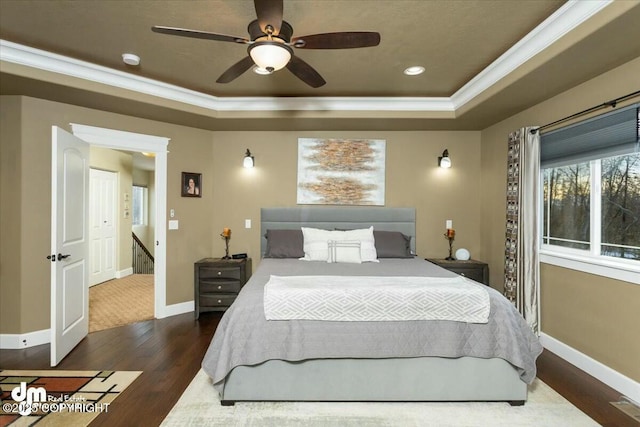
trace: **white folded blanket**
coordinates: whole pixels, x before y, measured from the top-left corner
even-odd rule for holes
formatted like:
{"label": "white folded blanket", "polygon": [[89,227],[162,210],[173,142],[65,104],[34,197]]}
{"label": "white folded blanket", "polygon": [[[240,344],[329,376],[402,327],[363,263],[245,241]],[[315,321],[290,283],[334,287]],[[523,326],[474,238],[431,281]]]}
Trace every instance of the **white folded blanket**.
{"label": "white folded blanket", "polygon": [[271,276],[264,289],[264,312],[267,320],[376,321],[431,320],[446,320],[473,323],[487,323],[490,311],[490,298],[484,286],[459,276],[454,278],[430,277],[338,276]]}

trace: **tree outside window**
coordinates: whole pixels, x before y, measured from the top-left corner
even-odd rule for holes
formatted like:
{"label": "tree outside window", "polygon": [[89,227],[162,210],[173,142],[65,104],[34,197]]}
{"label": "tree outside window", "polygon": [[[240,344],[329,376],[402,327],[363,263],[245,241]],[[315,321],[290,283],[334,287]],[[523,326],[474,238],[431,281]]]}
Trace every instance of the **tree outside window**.
{"label": "tree outside window", "polygon": [[[570,165],[543,169],[543,244],[589,251],[595,255],[636,260],[640,260],[640,152]],[[594,237],[593,230],[600,230],[600,234]],[[599,212],[598,217],[592,218],[592,212]]]}

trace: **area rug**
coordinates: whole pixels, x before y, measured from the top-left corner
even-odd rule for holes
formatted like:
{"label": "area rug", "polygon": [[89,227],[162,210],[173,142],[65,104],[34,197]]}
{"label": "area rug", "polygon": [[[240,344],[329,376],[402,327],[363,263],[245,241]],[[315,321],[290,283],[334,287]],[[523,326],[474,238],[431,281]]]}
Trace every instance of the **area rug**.
{"label": "area rug", "polygon": [[120,279],[111,280],[89,288],[89,332],[94,332],[154,318],[154,274],[133,274]]}
{"label": "area rug", "polygon": [[50,370],[0,370],[0,384],[2,408],[0,412],[0,427],[9,426],[14,427],[33,426],[65,426],[84,427],[103,412],[108,412],[110,404],[140,375],[142,371],[72,371]]}
{"label": "area rug", "polygon": [[512,407],[508,403],[460,402],[298,402],[240,402],[232,406],[222,406],[208,376],[201,369],[161,425],[165,427],[178,426],[293,426],[315,427],[338,426],[436,426],[440,427],[455,426],[527,427],[556,426],[568,427],[599,426],[596,422],[578,409],[540,380],[536,379],[529,389],[528,400],[524,406]]}

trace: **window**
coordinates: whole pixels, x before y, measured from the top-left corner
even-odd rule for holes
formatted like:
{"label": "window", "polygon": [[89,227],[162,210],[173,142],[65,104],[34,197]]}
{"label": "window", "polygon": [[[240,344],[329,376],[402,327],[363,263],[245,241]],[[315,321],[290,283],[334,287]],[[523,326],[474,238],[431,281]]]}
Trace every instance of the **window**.
{"label": "window", "polygon": [[[640,113],[636,104],[541,136],[541,222],[541,261],[639,283],[640,261],[640,154],[639,150],[640,128]],[[631,272],[636,276],[633,280],[624,272],[619,274],[611,269]],[[602,270],[596,266],[607,267]]]}
{"label": "window", "polygon": [[133,185],[132,194],[132,225],[137,226],[135,225],[142,226],[147,225],[147,191],[148,191],[146,187],[138,186]]}
{"label": "window", "polygon": [[640,154],[634,154],[603,159],[601,163],[601,254],[626,259],[640,260]]}
{"label": "window", "polygon": [[574,165],[544,169],[543,174],[543,201],[544,205],[543,244],[547,244],[586,250],[590,250],[590,223],[591,187],[589,162]]}

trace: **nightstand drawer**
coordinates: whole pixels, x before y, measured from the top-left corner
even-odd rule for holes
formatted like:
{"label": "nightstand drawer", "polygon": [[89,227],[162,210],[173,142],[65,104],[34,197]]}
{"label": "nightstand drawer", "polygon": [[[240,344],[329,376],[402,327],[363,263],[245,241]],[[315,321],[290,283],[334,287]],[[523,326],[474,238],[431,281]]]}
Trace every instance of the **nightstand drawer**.
{"label": "nightstand drawer", "polygon": [[240,268],[235,266],[227,267],[200,267],[200,279],[216,278],[225,279],[235,279],[240,280],[241,274]]}
{"label": "nightstand drawer", "polygon": [[237,294],[200,294],[199,298],[201,307],[229,307],[237,297]]}
{"label": "nightstand drawer", "polygon": [[200,284],[200,294],[211,293],[238,293],[241,288],[241,284],[239,280],[217,279],[201,279]]}
{"label": "nightstand drawer", "polygon": [[449,270],[467,278],[483,283],[484,279],[484,273],[482,269],[474,268],[450,268]]}
{"label": "nightstand drawer", "polygon": [[457,260],[437,259],[427,258],[426,260],[450,271],[460,275],[484,284],[489,286],[489,271],[488,264],[477,260]]}

